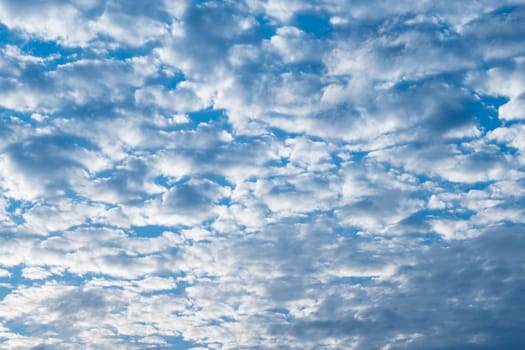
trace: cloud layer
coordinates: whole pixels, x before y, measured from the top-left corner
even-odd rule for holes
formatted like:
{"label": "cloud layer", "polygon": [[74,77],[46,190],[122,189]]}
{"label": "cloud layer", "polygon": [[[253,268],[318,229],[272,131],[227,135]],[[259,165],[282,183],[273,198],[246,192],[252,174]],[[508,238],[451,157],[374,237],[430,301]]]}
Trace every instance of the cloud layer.
{"label": "cloud layer", "polygon": [[521,1],[374,1],[302,0],[178,1],[54,0],[45,2],[2,1],[0,13],[0,349],[20,349],[520,349],[525,347],[524,305],[525,271],[525,3]]}

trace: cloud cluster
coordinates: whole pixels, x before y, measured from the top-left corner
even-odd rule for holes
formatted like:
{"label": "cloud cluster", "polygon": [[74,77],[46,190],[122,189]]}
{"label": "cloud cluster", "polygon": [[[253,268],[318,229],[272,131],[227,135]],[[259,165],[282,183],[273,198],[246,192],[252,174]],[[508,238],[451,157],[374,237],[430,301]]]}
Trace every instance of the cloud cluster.
{"label": "cloud cluster", "polygon": [[45,2],[3,1],[0,5],[0,349],[10,349],[392,349],[519,349],[525,346],[523,289],[525,234],[525,4],[521,1],[351,1],[325,0],[166,1],[54,0]]}

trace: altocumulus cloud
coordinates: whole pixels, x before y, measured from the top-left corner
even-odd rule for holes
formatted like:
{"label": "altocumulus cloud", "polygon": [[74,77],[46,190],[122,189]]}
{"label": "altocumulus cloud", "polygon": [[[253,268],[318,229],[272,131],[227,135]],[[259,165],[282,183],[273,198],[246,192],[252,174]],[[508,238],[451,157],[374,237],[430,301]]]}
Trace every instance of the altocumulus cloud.
{"label": "altocumulus cloud", "polygon": [[525,349],[525,2],[521,0],[354,1],[324,0],[163,1],[81,0],[0,1],[0,349]]}

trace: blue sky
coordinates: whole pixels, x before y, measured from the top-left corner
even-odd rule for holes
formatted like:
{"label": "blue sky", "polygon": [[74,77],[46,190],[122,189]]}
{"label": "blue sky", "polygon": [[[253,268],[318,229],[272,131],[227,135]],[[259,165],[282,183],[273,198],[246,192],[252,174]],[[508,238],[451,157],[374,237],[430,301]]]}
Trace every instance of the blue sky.
{"label": "blue sky", "polygon": [[254,0],[230,1],[0,0],[0,349],[440,349],[525,349],[525,1],[502,0],[426,1]]}

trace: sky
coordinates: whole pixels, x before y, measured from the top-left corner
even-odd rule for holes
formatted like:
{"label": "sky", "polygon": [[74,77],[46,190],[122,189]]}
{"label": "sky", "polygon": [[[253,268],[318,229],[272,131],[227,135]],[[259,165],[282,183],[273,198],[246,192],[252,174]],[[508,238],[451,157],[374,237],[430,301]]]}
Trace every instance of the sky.
{"label": "sky", "polygon": [[452,350],[525,349],[525,0],[504,0],[236,0],[212,1],[182,0],[0,0],[0,349],[261,349]]}

